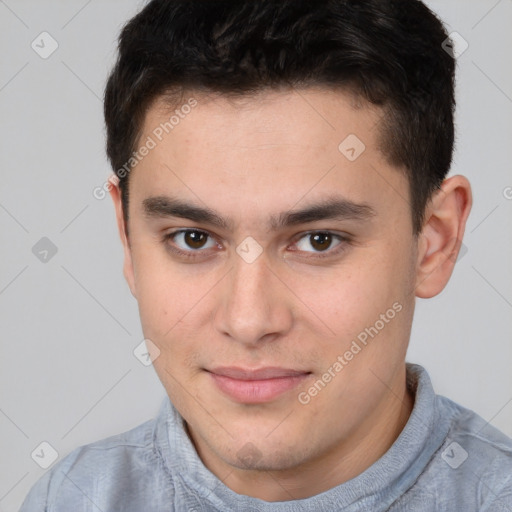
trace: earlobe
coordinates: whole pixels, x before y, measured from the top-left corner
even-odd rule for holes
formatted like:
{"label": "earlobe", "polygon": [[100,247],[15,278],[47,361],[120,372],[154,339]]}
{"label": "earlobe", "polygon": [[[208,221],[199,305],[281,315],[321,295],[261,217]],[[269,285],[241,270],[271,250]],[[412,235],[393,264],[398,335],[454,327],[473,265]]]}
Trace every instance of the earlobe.
{"label": "earlobe", "polygon": [[110,195],[114,204],[116,219],[121,242],[123,246],[124,256],[123,273],[133,296],[136,297],[136,293],[133,262],[130,245],[128,238],[123,212],[123,208],[121,192],[119,187],[118,180],[109,180],[110,185],[109,189]]}
{"label": "earlobe", "polygon": [[436,192],[427,207],[424,226],[419,238],[416,287],[415,292],[417,297],[424,298],[430,298],[440,293],[446,285],[453,271],[462,242],[467,219],[471,210],[472,200],[471,187],[468,180],[463,176],[458,175],[447,179],[442,183],[441,190]]}

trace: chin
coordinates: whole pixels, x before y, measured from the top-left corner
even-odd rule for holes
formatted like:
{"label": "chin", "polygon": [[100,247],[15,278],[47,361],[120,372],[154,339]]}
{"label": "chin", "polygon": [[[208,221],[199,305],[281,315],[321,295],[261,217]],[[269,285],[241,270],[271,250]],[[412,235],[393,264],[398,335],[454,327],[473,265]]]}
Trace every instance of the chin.
{"label": "chin", "polygon": [[302,450],[297,450],[297,444],[288,438],[288,442],[285,446],[282,439],[277,438],[273,440],[262,437],[247,441],[239,440],[228,446],[224,446],[225,450],[220,447],[218,455],[230,465],[239,469],[261,471],[279,471],[292,469],[301,464],[305,455]]}

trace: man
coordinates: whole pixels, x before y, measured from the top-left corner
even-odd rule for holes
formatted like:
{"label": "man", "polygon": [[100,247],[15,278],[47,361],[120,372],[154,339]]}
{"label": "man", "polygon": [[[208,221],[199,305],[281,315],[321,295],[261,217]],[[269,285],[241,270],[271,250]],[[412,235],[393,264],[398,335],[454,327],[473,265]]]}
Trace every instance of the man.
{"label": "man", "polygon": [[416,297],[431,298],[444,290],[454,267],[471,206],[471,188],[464,176],[447,177],[453,151],[454,61],[443,48],[448,36],[439,20],[420,1],[276,0],[237,1],[153,0],[125,26],[120,37],[119,58],[106,87],[107,152],[117,177],[110,188],[124,251],[124,274],[138,305],[149,354],[168,395],[157,418],[128,432],[75,450],[40,479],[27,498],[22,511],[306,510],[381,511],[512,511],[512,441],[470,411],[434,393],[428,376],[422,367],[405,363]]}

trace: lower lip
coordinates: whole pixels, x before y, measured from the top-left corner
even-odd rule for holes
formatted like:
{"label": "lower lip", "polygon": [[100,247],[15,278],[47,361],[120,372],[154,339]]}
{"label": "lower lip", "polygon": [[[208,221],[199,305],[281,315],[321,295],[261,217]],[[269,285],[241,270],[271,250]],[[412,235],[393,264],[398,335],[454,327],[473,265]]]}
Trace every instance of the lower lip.
{"label": "lower lip", "polygon": [[210,373],[214,381],[220,390],[234,400],[241,403],[250,404],[255,404],[269,402],[286,392],[295,388],[309,376],[309,374],[300,374],[295,376],[274,378],[258,380],[244,380],[236,379],[216,374]]}

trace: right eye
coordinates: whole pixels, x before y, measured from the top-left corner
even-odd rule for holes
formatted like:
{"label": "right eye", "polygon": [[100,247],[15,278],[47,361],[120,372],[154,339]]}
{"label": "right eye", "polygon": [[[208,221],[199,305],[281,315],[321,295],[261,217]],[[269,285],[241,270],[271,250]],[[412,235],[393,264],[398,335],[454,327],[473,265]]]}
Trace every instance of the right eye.
{"label": "right eye", "polygon": [[168,233],[166,233],[164,237],[164,242],[169,250],[178,255],[189,258],[194,258],[200,255],[198,253],[205,253],[207,250],[219,245],[208,232],[196,229],[181,229]]}

